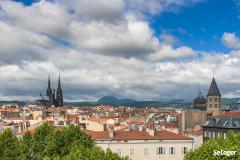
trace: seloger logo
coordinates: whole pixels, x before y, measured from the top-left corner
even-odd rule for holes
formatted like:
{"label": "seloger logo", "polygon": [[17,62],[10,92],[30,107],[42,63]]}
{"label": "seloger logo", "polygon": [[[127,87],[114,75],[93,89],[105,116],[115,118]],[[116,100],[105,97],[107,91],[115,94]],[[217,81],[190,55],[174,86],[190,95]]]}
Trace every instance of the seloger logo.
{"label": "seloger logo", "polygon": [[236,153],[236,151],[229,151],[219,150],[221,151],[217,150],[214,150],[213,153],[214,156],[223,156],[221,155],[228,156],[234,156]]}

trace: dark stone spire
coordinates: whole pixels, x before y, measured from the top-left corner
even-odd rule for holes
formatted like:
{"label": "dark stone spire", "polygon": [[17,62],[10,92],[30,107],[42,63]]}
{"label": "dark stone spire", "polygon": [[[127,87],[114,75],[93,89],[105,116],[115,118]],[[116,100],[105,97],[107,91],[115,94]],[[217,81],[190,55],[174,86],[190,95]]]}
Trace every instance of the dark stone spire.
{"label": "dark stone spire", "polygon": [[50,96],[52,93],[51,84],[50,80],[50,76],[49,75],[48,82],[48,88],[47,89],[46,96]]}
{"label": "dark stone spire", "polygon": [[59,75],[58,84],[58,88],[60,88],[61,90],[61,85],[60,74]]}
{"label": "dark stone spire", "polygon": [[210,87],[208,91],[207,97],[208,96],[221,96],[220,92],[217,85],[215,80],[214,77],[213,77]]}
{"label": "dark stone spire", "polygon": [[198,93],[198,95],[196,99],[206,99],[202,94],[200,90]]}
{"label": "dark stone spire", "polygon": [[61,85],[60,75],[59,73],[58,86],[56,94],[56,101],[57,99],[58,106],[63,106],[63,95]]}

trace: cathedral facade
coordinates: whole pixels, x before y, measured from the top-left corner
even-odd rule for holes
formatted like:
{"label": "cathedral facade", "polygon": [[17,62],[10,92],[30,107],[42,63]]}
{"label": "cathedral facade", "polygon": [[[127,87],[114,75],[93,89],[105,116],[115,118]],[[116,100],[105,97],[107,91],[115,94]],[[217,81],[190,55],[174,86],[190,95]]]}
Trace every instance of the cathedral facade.
{"label": "cathedral facade", "polygon": [[46,93],[47,98],[48,96],[49,104],[52,106],[58,107],[63,106],[63,94],[62,90],[61,85],[60,75],[59,74],[58,85],[56,92],[54,88],[52,90],[51,85],[50,77],[49,75],[48,82],[48,87]]}

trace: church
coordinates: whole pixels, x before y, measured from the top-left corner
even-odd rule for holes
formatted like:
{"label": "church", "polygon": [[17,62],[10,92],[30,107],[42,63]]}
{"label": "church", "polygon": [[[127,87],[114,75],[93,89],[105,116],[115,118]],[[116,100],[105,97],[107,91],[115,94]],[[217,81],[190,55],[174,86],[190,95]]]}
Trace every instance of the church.
{"label": "church", "polygon": [[58,85],[56,92],[55,91],[54,87],[52,90],[51,85],[50,77],[49,75],[48,82],[48,87],[46,93],[47,98],[48,96],[49,104],[52,106],[58,107],[63,106],[63,95],[61,85],[60,75],[59,74]]}
{"label": "church", "polygon": [[199,94],[197,98],[193,100],[194,108],[199,110],[206,111],[214,116],[217,115],[219,115],[221,111],[221,94],[219,90],[216,82],[214,76],[212,80],[212,81],[208,90],[207,97],[202,96],[201,92],[199,90]]}

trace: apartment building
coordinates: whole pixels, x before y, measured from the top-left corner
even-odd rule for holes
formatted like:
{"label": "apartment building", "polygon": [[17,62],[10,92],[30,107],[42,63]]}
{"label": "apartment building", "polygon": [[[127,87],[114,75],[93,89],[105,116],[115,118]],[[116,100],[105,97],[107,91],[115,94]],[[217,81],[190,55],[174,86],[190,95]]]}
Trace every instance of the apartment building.
{"label": "apartment building", "polygon": [[204,141],[209,139],[222,137],[226,138],[227,134],[227,132],[231,131],[240,133],[240,112],[227,112],[229,113],[224,113],[220,115],[209,118],[209,120],[202,126],[203,128],[203,139]]}
{"label": "apartment building", "polygon": [[97,146],[98,146],[105,150],[109,148],[111,150],[121,156],[127,156],[133,160],[160,160],[158,159],[165,160],[183,160],[185,155],[189,150],[193,149],[193,139],[185,136],[164,130],[158,131],[151,129],[147,129],[143,131],[138,130],[138,131],[134,130],[126,131],[112,131],[114,130],[97,132],[89,131],[87,132],[94,140]]}

